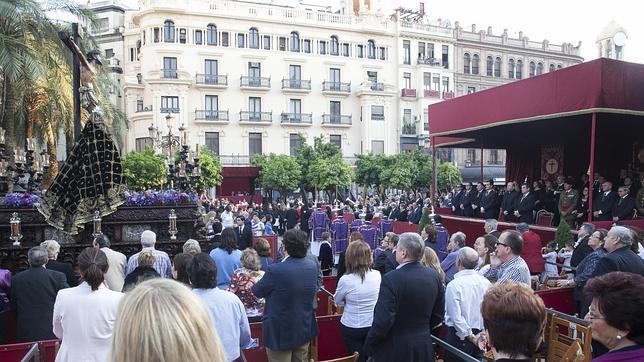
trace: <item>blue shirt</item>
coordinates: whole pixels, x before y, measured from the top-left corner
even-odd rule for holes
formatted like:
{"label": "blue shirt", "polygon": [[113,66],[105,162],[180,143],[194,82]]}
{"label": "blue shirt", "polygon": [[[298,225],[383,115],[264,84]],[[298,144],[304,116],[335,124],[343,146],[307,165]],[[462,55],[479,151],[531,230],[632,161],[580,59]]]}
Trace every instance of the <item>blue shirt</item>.
{"label": "blue shirt", "polygon": [[244,305],[235,294],[216,288],[210,289],[194,289],[193,292],[203,300],[213,319],[214,324],[227,356],[227,361],[233,361],[240,357],[240,347],[244,348],[249,347],[252,343],[249,324]]}
{"label": "blue shirt", "polygon": [[217,248],[212,250],[209,254],[217,266],[217,287],[221,289],[228,289],[233,272],[241,266],[240,260],[242,255],[242,251],[235,249],[230,255],[225,249]]}
{"label": "blue shirt", "polygon": [[445,283],[449,283],[454,279],[454,275],[458,272],[458,269],[456,263],[458,256],[459,247],[448,254],[446,258],[442,261],[440,265],[443,270],[445,274]]}
{"label": "blue shirt", "polygon": [[[161,277],[168,278],[172,278],[172,265],[169,256],[164,251],[157,250],[152,247],[144,247],[141,251],[150,250],[153,252],[155,259],[154,263],[152,266],[157,272]],[[126,271],[126,275],[132,273],[138,266],[138,259],[140,252],[131,256],[128,261]]]}

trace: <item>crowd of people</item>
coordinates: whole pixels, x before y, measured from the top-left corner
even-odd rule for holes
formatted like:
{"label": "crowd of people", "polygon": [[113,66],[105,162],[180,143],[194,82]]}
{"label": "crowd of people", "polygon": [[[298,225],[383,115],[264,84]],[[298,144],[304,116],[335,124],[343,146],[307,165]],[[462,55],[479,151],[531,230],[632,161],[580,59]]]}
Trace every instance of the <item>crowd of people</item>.
{"label": "crowd of people", "polygon": [[[30,269],[0,280],[11,287],[0,296],[16,314],[18,342],[63,339],[56,361],[94,360],[99,361],[201,360],[233,361],[241,357],[242,350],[259,345],[250,332],[250,323],[262,321],[262,342],[270,361],[308,361],[308,345],[319,333],[315,316],[323,274],[336,274],[338,284],[332,301],[342,310],[341,336],[348,353],[358,352],[360,361],[431,361],[437,353],[430,337],[443,325],[447,326],[447,343],[476,358],[491,350],[497,360],[528,360],[543,343],[546,314],[544,303],[531,289],[555,276],[557,286],[573,287],[577,314],[591,322],[594,341],[593,352],[599,361],[644,360],[644,318],[639,312],[644,306],[644,267],[641,229],[614,225],[610,230],[596,229],[591,223],[582,223],[577,230],[578,240],[563,247],[547,243],[544,249],[539,235],[530,230],[526,221],[517,224],[516,230],[498,231],[495,218],[487,219],[481,233],[470,239],[462,232],[445,228],[439,214],[419,233],[394,234],[391,222],[403,213],[409,200],[414,208],[429,204],[414,195],[390,196],[385,208],[375,206],[375,200],[329,207],[304,205],[298,210],[289,205],[283,225],[280,213],[274,220],[270,206],[213,204],[200,221],[206,231],[208,250],[204,250],[198,241],[189,239],[172,259],[156,247],[156,234],[148,229],[140,235],[141,250],[129,257],[111,249],[109,239],[101,234],[77,257],[77,275],[70,265],[57,260],[61,245],[51,239],[28,251]],[[267,236],[275,237],[278,249],[274,259]],[[346,211],[358,214],[351,224],[342,217]],[[312,253],[311,243],[320,242],[319,256]],[[445,361],[461,360],[455,355],[445,352]],[[377,225],[372,224],[375,212],[381,218]]]}

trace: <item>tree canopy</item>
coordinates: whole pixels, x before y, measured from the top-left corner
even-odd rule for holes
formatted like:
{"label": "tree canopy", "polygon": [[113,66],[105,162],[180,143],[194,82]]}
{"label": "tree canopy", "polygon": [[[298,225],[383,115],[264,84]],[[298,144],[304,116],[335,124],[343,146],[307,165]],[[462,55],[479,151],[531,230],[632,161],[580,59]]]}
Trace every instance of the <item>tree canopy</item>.
{"label": "tree canopy", "polygon": [[128,188],[138,191],[153,189],[161,189],[167,182],[168,169],[165,157],[154,153],[152,149],[148,147],[144,151],[138,152],[134,151],[127,154],[122,160],[124,172]]}
{"label": "tree canopy", "polygon": [[253,163],[260,168],[260,175],[258,179],[259,186],[268,190],[277,190],[284,194],[295,191],[298,187],[300,183],[302,175],[300,165],[295,158],[287,155],[277,155],[272,153],[267,155],[258,155],[254,158]]}

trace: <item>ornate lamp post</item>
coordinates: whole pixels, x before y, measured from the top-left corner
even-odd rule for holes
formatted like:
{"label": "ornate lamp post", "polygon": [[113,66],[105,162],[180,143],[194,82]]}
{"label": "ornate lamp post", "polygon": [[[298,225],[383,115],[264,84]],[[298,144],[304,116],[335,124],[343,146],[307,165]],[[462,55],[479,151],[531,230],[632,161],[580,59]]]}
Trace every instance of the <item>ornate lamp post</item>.
{"label": "ornate lamp post", "polygon": [[36,154],[34,150],[36,141],[35,138],[25,140],[27,146],[24,151],[20,146],[16,146],[14,150],[14,161],[13,165],[8,162],[6,151],[5,130],[0,127],[0,193],[3,194],[9,191],[9,183],[16,185],[20,185],[25,191],[30,192],[34,191],[40,185],[43,180],[43,175],[49,171],[49,153],[44,149],[40,154]]}

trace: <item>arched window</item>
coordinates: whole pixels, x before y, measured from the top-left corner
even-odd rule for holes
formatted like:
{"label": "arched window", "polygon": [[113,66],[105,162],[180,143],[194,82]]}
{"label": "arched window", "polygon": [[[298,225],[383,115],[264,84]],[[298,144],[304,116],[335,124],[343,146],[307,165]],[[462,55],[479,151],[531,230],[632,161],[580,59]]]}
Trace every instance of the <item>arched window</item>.
{"label": "arched window", "polygon": [[529,76],[531,77],[536,75],[536,65],[532,60],[529,64]]}
{"label": "arched window", "polygon": [[217,29],[216,25],[210,23],[207,27],[206,36],[207,45],[217,45]]}
{"label": "arched window", "polygon": [[538,64],[537,62],[536,75],[540,75],[543,74],[543,70],[544,68],[543,63],[539,62]]}
{"label": "arched window", "polygon": [[515,63],[514,59],[509,59],[508,64],[508,77],[512,79],[515,77]]}
{"label": "arched window", "polygon": [[339,55],[339,44],[337,36],[331,36],[330,41],[330,54],[333,55]]}
{"label": "arched window", "polygon": [[555,71],[555,66],[554,64],[550,64],[549,68],[549,72],[551,72]]}
{"label": "arched window", "polygon": [[501,59],[500,57],[496,57],[494,63],[494,76],[496,77],[500,77],[501,75]]}
{"label": "arched window", "polygon": [[368,40],[367,49],[367,55],[369,59],[375,59],[376,57],[376,51],[375,42],[372,40]]}
{"label": "arched window", "polygon": [[463,62],[464,60],[464,73],[466,74],[470,74],[471,72],[471,57],[469,53],[464,53]]}
{"label": "arched window", "polygon": [[249,29],[248,42],[249,48],[258,49],[259,49],[259,34],[257,28],[254,28],[254,27]]}
{"label": "arched window", "polygon": [[293,52],[300,52],[300,42],[299,35],[297,32],[293,31],[290,35],[290,50]]}
{"label": "arched window", "polygon": [[560,64],[558,65],[557,66],[557,70],[562,69],[562,65]]}
{"label": "arched window", "polygon": [[472,57],[472,74],[477,75],[479,74],[479,56],[478,54],[474,54]]}
{"label": "arched window", "polygon": [[492,56],[488,56],[486,59],[486,72],[487,76],[493,76],[494,72],[494,63],[493,58]]}
{"label": "arched window", "polygon": [[170,20],[166,20],[164,23],[164,31],[163,29],[164,35],[164,42],[172,43],[175,42],[175,27],[174,22]]}
{"label": "arched window", "polygon": [[515,78],[518,79],[522,79],[522,70],[523,64],[522,60],[517,60],[516,64],[515,73]]}

